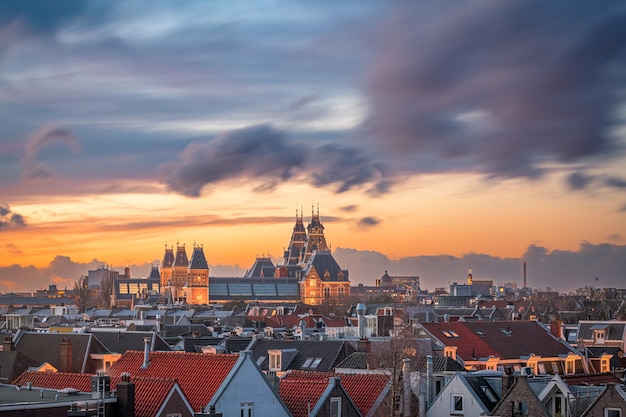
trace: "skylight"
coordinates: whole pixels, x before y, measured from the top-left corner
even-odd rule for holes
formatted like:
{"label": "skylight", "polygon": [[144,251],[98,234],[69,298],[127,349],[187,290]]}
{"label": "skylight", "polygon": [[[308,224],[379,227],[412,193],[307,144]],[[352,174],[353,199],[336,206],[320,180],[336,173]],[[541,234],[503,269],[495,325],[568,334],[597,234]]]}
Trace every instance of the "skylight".
{"label": "skylight", "polygon": [[316,369],[320,364],[323,359],[324,358],[315,358],[311,365],[308,367],[311,369]]}

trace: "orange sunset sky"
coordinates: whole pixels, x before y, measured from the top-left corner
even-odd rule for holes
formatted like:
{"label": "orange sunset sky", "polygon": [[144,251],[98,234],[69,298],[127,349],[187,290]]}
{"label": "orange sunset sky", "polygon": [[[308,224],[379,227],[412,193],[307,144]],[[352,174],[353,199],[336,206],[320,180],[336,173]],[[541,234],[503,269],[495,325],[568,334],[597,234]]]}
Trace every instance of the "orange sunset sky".
{"label": "orange sunset sky", "polygon": [[203,244],[212,275],[233,276],[244,273],[258,255],[270,254],[278,263],[289,241],[297,209],[304,213],[305,224],[317,207],[339,265],[350,270],[350,281],[370,285],[383,273],[419,275],[429,289],[464,279],[470,263],[476,277],[520,284],[522,262],[528,261],[531,285],[568,291],[587,284],[623,287],[626,267],[625,59],[626,33],[595,28],[626,24],[626,12],[618,1],[599,11],[584,2],[556,2],[548,5],[535,1],[445,3],[365,2],[320,3],[296,2],[220,3],[66,2],[59,8],[40,3],[0,5],[0,225],[0,292],[34,290],[55,283],[67,286],[98,265],[130,266],[139,277],[162,258],[164,246]]}

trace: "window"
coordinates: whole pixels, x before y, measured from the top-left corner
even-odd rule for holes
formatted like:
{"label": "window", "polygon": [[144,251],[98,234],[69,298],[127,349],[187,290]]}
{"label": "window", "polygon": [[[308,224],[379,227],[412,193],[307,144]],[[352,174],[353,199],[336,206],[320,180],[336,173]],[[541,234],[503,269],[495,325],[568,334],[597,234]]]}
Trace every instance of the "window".
{"label": "window", "polygon": [[338,289],[338,296],[340,297],[344,296],[344,288],[343,286],[339,286]]}
{"label": "window", "polygon": [[309,367],[311,363],[314,359],[313,357],[308,357],[305,361],[302,366],[303,369]]}
{"label": "window", "polygon": [[312,287],[315,287],[317,284],[316,280],[317,279],[313,278],[311,279],[310,280],[310,284],[308,284]]}
{"label": "window", "polygon": [[330,417],[341,417],[341,397],[332,397],[330,401]]}
{"label": "window", "polygon": [[324,358],[315,358],[313,362],[311,364],[309,368],[312,369],[316,369],[320,364],[323,359]]}
{"label": "window", "polygon": [[324,298],[329,298],[330,296],[330,287],[326,286],[323,288],[323,292]]}
{"label": "window", "polygon": [[513,404],[513,415],[514,417],[527,416],[528,414],[528,402],[516,401]]}
{"label": "window", "polygon": [[566,360],[566,368],[565,373],[568,374],[574,374],[575,372],[575,360]]}
{"label": "window", "polygon": [[600,362],[601,362],[600,367],[600,372],[605,373],[610,372],[610,365],[609,358],[603,357]]}
{"label": "window", "polygon": [[620,417],[622,416],[621,409],[617,408],[604,408],[604,417]]}
{"label": "window", "polygon": [[458,394],[451,394],[451,414],[455,415],[459,415],[463,414],[463,396]]}
{"label": "window", "polygon": [[281,356],[280,352],[275,353],[273,352],[269,354],[269,370],[272,371],[280,371],[281,369]]}
{"label": "window", "polygon": [[253,417],[254,403],[252,402],[244,402],[240,403],[240,417]]}
{"label": "window", "polygon": [[265,361],[266,357],[267,356],[260,356],[257,360],[256,362],[258,366],[262,366],[260,365]]}

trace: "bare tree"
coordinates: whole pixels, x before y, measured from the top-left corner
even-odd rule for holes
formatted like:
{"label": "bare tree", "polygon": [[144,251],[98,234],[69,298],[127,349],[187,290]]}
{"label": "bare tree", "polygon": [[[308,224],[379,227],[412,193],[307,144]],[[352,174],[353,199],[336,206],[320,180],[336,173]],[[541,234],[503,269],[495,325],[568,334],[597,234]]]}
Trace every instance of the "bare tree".
{"label": "bare tree", "polygon": [[77,304],[79,308],[79,312],[84,312],[86,308],[89,301],[89,295],[88,282],[87,277],[81,276],[74,282],[73,291],[73,299]]}

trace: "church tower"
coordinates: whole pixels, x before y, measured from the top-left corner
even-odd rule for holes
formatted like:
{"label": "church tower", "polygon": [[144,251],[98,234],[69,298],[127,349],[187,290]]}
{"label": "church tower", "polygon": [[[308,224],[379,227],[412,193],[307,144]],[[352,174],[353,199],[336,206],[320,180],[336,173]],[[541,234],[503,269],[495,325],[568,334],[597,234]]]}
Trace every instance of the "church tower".
{"label": "church tower", "polygon": [[193,251],[187,269],[187,281],[185,291],[185,296],[188,304],[208,304],[208,298],[209,268],[202,246],[194,244]]}
{"label": "church tower", "polygon": [[284,265],[297,265],[299,262],[303,247],[306,245],[307,235],[303,222],[303,216],[301,211],[299,216],[296,209],[296,220],[288,248],[284,252]]}
{"label": "church tower", "polygon": [[309,259],[314,251],[329,251],[324,234],[324,227],[320,221],[319,210],[319,205],[316,212],[312,212],[312,216],[311,221],[307,227],[307,240],[304,250],[304,256],[301,262],[308,262]]}
{"label": "church tower", "polygon": [[471,265],[470,266],[468,269],[468,273],[467,284],[469,285],[473,285],[473,281]]}
{"label": "church tower", "polygon": [[177,249],[173,267],[172,280],[172,297],[176,300],[183,298],[184,296],[183,286],[187,285],[188,277],[187,272],[189,263],[184,244],[179,246],[177,243]]}
{"label": "church tower", "polygon": [[171,285],[172,276],[173,272],[173,266],[175,259],[173,251],[173,247],[168,249],[166,245],[161,270],[161,287],[163,291],[169,286]]}

